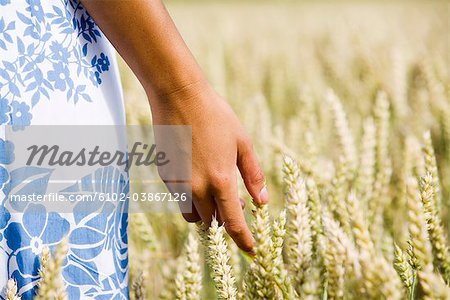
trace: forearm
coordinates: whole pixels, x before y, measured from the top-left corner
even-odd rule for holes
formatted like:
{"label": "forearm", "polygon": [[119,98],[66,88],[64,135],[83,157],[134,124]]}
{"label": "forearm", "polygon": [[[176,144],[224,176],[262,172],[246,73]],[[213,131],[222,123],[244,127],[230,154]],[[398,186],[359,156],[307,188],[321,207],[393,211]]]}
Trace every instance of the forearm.
{"label": "forearm", "polygon": [[201,70],[182,38],[161,0],[81,0],[83,4],[95,21],[136,75],[145,89],[151,102],[162,101],[157,99],[168,99],[173,93],[182,93],[194,86],[207,84]]}

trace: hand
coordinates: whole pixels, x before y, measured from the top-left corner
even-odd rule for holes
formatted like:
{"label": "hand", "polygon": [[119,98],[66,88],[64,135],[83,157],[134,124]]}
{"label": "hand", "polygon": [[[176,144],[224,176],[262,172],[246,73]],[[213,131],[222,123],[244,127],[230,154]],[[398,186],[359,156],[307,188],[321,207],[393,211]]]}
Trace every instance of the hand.
{"label": "hand", "polygon": [[[191,213],[183,213],[184,218],[189,222],[196,222],[201,220],[210,225],[213,216],[223,223],[227,231],[239,247],[246,252],[253,253],[253,238],[246,224],[238,195],[236,165],[244,181],[246,188],[257,205],[267,204],[269,198],[265,185],[264,177],[248,135],[229,105],[208,84],[196,83],[165,96],[149,96],[157,99],[151,99],[153,120],[154,125],[192,125],[192,187],[193,207]],[[159,143],[158,139],[164,138],[156,136],[156,143]]]}

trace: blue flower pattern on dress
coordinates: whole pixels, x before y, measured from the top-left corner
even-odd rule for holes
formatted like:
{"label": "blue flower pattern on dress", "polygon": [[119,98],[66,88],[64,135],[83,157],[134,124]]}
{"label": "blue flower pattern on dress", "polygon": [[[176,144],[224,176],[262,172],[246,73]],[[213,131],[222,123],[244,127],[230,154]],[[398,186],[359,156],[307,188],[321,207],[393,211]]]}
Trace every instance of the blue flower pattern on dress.
{"label": "blue flower pattern on dress", "polygon": [[94,74],[95,76],[94,82],[95,81],[99,84],[103,83],[100,77],[100,74],[106,71],[110,71],[109,70],[110,63],[108,58],[103,52],[98,59],[97,56],[94,56],[91,62],[92,66],[95,67],[96,67],[97,71],[96,70]]}
{"label": "blue flower pattern on dress", "polygon": [[73,82],[70,78],[70,75],[68,66],[62,62],[58,62],[53,64],[53,70],[48,71],[48,79],[52,82],[54,83],[54,87],[59,90],[64,91],[65,91],[68,85],[69,88],[73,88]]}
{"label": "blue flower pattern on dress", "polygon": [[44,13],[41,5],[40,0],[26,0],[29,6],[26,9],[26,11],[30,12],[31,16],[36,18],[39,22],[43,22],[44,20]]}
{"label": "blue flower pattern on dress", "polygon": [[[125,202],[120,202],[117,206],[107,202],[97,202],[93,203],[81,202],[76,204],[73,216],[78,227],[69,234],[69,241],[72,246],[68,263],[65,267],[63,273],[64,278],[73,290],[77,290],[81,286],[88,285],[93,286],[85,292],[85,296],[92,297],[96,299],[120,299],[128,295],[126,284],[128,259],[127,252],[127,207]],[[129,182],[118,169],[111,167],[99,168],[92,174],[83,177],[80,181],[60,192],[68,194],[74,193],[79,194],[97,192],[107,193],[113,191],[128,194],[129,190]],[[112,276],[105,278],[100,277],[96,265],[91,261],[106,250],[111,251],[111,261],[114,265],[115,272]],[[93,214],[94,211],[101,211],[101,214]],[[90,247],[85,246],[89,242]],[[85,237],[89,237],[88,242]]]}
{"label": "blue flower pattern on dress", "polygon": [[[52,248],[67,235],[70,247],[67,259],[63,267],[63,276],[70,299],[80,299],[80,295],[91,299],[128,299],[127,276],[128,257],[127,252],[127,234],[126,230],[128,221],[127,206],[126,202],[121,202],[116,205],[109,202],[101,202],[80,202],[75,205],[73,215],[74,223],[71,229],[71,224],[60,214],[52,212],[47,213],[45,207],[39,204],[28,203],[26,207],[20,222],[10,221],[10,213],[0,204],[0,241],[6,237],[6,248],[0,249],[8,253],[7,271],[8,277],[13,278],[17,281],[22,299],[32,299],[37,287],[39,265],[39,257],[45,244]],[[129,190],[129,183],[122,171],[111,166],[97,169],[93,174],[87,175],[71,186],[60,192],[65,195],[97,192],[106,193],[116,192],[128,194]],[[101,256],[109,264],[113,264],[114,272],[108,276],[102,275],[95,260]],[[11,176],[21,181],[21,175],[11,173]],[[9,163],[12,158],[6,157],[2,160]],[[24,176],[38,174],[34,171]],[[48,184],[48,177],[44,181]],[[28,172],[19,172],[25,174]]]}
{"label": "blue flower pattern on dress", "polygon": [[[77,64],[77,76],[87,78],[96,86],[101,84],[101,74],[109,70],[109,58],[103,53],[91,53],[89,46],[98,42],[102,35],[93,20],[77,0],[60,0],[62,5],[53,5],[51,11],[44,11],[40,0],[26,0],[26,9],[22,12],[18,11],[16,20],[6,24],[4,18],[0,18],[0,48],[5,50],[9,47],[17,47],[19,54],[14,60],[0,60],[0,94],[4,98],[14,100],[22,96],[22,91],[32,94],[32,107],[44,98],[49,99],[49,93],[55,89],[65,92],[66,100],[77,102],[82,99],[86,101],[93,101],[86,91],[86,84],[74,84],[75,80],[68,73],[69,65]],[[23,33],[12,34],[16,28],[15,22],[20,22],[25,25]],[[52,66],[48,71],[44,72],[42,66]],[[80,43],[78,37],[82,39],[84,43]],[[11,36],[16,35],[15,41]]]}
{"label": "blue flower pattern on dress", "polygon": [[4,187],[5,183],[7,183],[9,179],[9,174],[5,168],[1,166],[0,167],[0,189]]}
{"label": "blue flower pattern on dress", "polygon": [[[116,205],[101,203],[87,207],[81,203],[76,205],[74,213],[70,215],[46,211],[44,206],[34,203],[19,203],[6,208],[5,199],[12,190],[32,191],[38,194],[44,194],[53,170],[31,167],[25,167],[9,171],[7,166],[14,161],[14,145],[0,137],[0,299],[5,300],[3,275],[16,280],[23,300],[32,299],[38,283],[39,256],[45,244],[52,249],[67,235],[69,243],[68,257],[63,267],[63,276],[70,299],[128,299],[127,278],[128,274],[127,233],[128,216],[126,202]],[[105,42],[101,31],[78,0],[0,0],[0,125],[13,125],[13,130],[20,130],[33,123],[33,109],[45,102],[65,100],[68,104],[93,103],[89,89],[102,87],[105,74],[111,70],[111,60],[98,44]],[[88,193],[99,189],[92,182],[101,182],[101,192],[114,191],[129,192],[128,176],[124,171],[111,167],[96,170],[62,192],[69,193]],[[103,213],[91,213],[99,208]],[[7,54],[11,52],[18,54],[12,57]],[[20,216],[11,212],[23,212]],[[14,18],[7,18],[14,12]],[[108,265],[105,272],[105,258]],[[6,258],[5,266],[1,258]]]}
{"label": "blue flower pattern on dress", "polygon": [[0,125],[5,124],[7,124],[9,120],[9,113],[11,109],[10,107],[7,99],[1,98],[0,101]]}
{"label": "blue flower pattern on dress", "polygon": [[54,246],[62,240],[69,230],[69,222],[56,213],[51,213],[47,214],[45,207],[39,204],[30,203],[27,209],[24,213],[21,223],[15,222],[11,222],[5,230],[4,235],[10,237],[15,236],[16,238],[7,240],[7,244],[11,251],[10,259],[16,259],[19,271],[21,275],[30,275],[30,279],[37,279],[39,263],[39,256],[44,245]]}
{"label": "blue flower pattern on dress", "polygon": [[70,54],[68,50],[64,48],[64,46],[60,43],[56,41],[54,41],[50,46],[50,50],[52,51],[51,58],[55,60],[60,61],[64,63],[67,63],[70,56]]}
{"label": "blue flower pattern on dress", "polygon": [[10,141],[6,141],[0,138],[0,164],[6,165],[11,164],[14,160],[14,143],[13,145]]}
{"label": "blue flower pattern on dress", "polygon": [[30,107],[25,103],[24,102],[12,101],[11,104],[12,111],[10,116],[11,124],[14,125],[14,128],[23,128],[26,126],[30,125],[31,123],[32,114],[30,112]]}

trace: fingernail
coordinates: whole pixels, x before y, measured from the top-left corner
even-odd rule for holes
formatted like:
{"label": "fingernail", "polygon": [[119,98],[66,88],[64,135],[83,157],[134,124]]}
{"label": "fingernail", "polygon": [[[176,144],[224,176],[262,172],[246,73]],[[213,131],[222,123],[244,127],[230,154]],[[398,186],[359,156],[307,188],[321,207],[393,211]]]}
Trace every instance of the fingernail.
{"label": "fingernail", "polygon": [[244,209],[246,204],[244,200],[240,199],[239,198],[240,202],[241,208]]}
{"label": "fingernail", "polygon": [[267,204],[269,200],[269,196],[266,186],[264,186],[261,190],[259,194],[259,199],[262,204]]}
{"label": "fingernail", "polygon": [[253,249],[249,251],[243,251],[243,253],[252,258],[255,256],[256,256],[256,251],[255,253],[254,249]]}

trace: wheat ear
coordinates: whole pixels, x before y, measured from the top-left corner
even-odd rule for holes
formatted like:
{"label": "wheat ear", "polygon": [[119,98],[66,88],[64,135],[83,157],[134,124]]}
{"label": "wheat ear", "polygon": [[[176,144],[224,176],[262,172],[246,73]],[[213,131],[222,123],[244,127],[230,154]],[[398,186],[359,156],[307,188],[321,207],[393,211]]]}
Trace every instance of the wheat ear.
{"label": "wheat ear", "polygon": [[272,246],[272,242],[270,234],[270,221],[267,206],[258,206],[254,211],[254,220],[252,228],[255,240],[256,246],[255,250],[256,254],[252,264],[256,264],[255,280],[254,284],[259,296],[265,299],[271,299],[275,297],[275,288],[273,262],[273,257],[271,252]]}
{"label": "wheat ear", "polygon": [[369,118],[364,121],[360,155],[360,161],[358,170],[359,170],[357,179],[356,183],[357,189],[365,208],[372,197],[375,178],[375,160],[376,138],[376,131],[374,122],[372,118]]}
{"label": "wheat ear", "polygon": [[446,283],[450,285],[450,259],[449,250],[440,218],[436,210],[434,179],[432,173],[428,173],[420,180],[420,192],[423,205],[428,226],[428,232],[429,234],[436,265]]}
{"label": "wheat ear", "polygon": [[208,253],[210,257],[209,261],[210,261],[212,272],[212,278],[215,284],[218,298],[221,300],[231,300],[237,298],[237,291],[235,285],[236,282],[231,265],[229,263],[229,253],[226,241],[224,235],[224,227],[218,225],[217,219],[213,219],[209,231],[208,238],[209,242],[208,249],[209,247]]}
{"label": "wheat ear", "polygon": [[415,272],[409,262],[409,258],[407,254],[403,252],[401,248],[395,244],[394,259],[394,267],[401,279],[403,284],[408,291],[409,294],[413,293],[413,287],[415,284]]}
{"label": "wheat ear", "polygon": [[441,201],[442,201],[441,196],[440,188],[439,175],[433,144],[430,131],[426,131],[424,135],[424,144],[422,149],[425,163],[425,173],[430,173],[432,176],[432,183],[434,187],[434,193],[436,209],[438,212],[442,206]]}
{"label": "wheat ear", "polygon": [[349,126],[348,121],[340,100],[332,90],[328,90],[326,94],[326,99],[332,111],[333,117],[334,127],[336,131],[336,135],[338,139],[339,147],[344,158],[345,164],[349,167],[345,175],[347,179],[352,180],[357,163],[357,153],[356,148],[354,143],[354,139]]}
{"label": "wheat ear", "polygon": [[18,291],[17,282],[13,279],[9,279],[7,283],[6,290],[6,300],[21,300],[21,297],[18,296]]}
{"label": "wheat ear", "polygon": [[287,211],[283,210],[278,217],[278,218],[273,221],[272,229],[273,227],[272,243],[271,254],[274,267],[273,266],[274,279],[279,291],[281,291],[283,299],[288,300],[293,299],[293,288],[284,263],[283,258],[283,250],[284,240],[286,232],[285,228],[286,222],[286,212]]}
{"label": "wheat ear", "polygon": [[286,256],[289,270],[293,279],[293,285],[297,288],[297,292],[300,294],[300,288],[304,280],[304,277],[311,264],[312,258],[312,247],[311,224],[309,212],[307,205],[308,198],[304,180],[300,176],[300,172],[298,167],[292,158],[285,156],[283,168],[284,176],[284,180],[286,188],[286,209],[288,213],[288,217],[286,225],[287,232],[285,241],[286,245]]}
{"label": "wheat ear", "polygon": [[66,237],[56,246],[55,250],[54,255],[49,259],[46,267],[40,282],[37,294],[35,299],[40,300],[47,300],[51,299],[58,300],[64,300],[68,298],[66,293],[62,276],[62,266],[67,254],[68,248],[68,242]]}
{"label": "wheat ear", "polygon": [[[41,278],[45,276],[44,275],[48,266],[49,261],[51,258],[50,248],[46,245],[43,248],[40,258],[40,267],[38,273],[38,274]],[[38,285],[39,285],[41,281],[39,281]]]}
{"label": "wheat ear", "polygon": [[183,279],[185,287],[186,299],[191,300],[200,299],[200,295],[202,287],[202,276],[200,256],[199,250],[199,246],[197,238],[194,234],[194,232],[190,232],[185,248],[185,258],[186,256],[185,266],[183,274]]}
{"label": "wheat ear", "polygon": [[327,240],[327,248],[326,248],[324,260],[327,271],[327,276],[328,282],[327,291],[328,299],[343,299],[344,295],[344,287],[345,279],[344,281],[346,260],[346,249],[343,244],[343,241],[345,234],[339,224],[335,221],[326,213],[324,213],[323,218],[325,233]]}
{"label": "wheat ear", "polygon": [[132,289],[134,294],[135,300],[145,300],[145,293],[146,295],[144,284],[145,278],[143,273],[141,271],[138,276],[136,278],[132,285]]}
{"label": "wheat ear", "polygon": [[419,269],[431,263],[432,255],[432,251],[428,233],[426,221],[424,215],[424,211],[418,186],[417,180],[410,176],[407,180],[407,196],[408,218],[408,229],[411,247],[413,249],[411,257],[413,260],[415,268]]}
{"label": "wheat ear", "polygon": [[159,247],[153,228],[149,221],[144,213],[134,213],[130,218],[130,226],[131,232],[135,234],[136,238],[143,242],[145,248],[151,251],[156,251]]}

